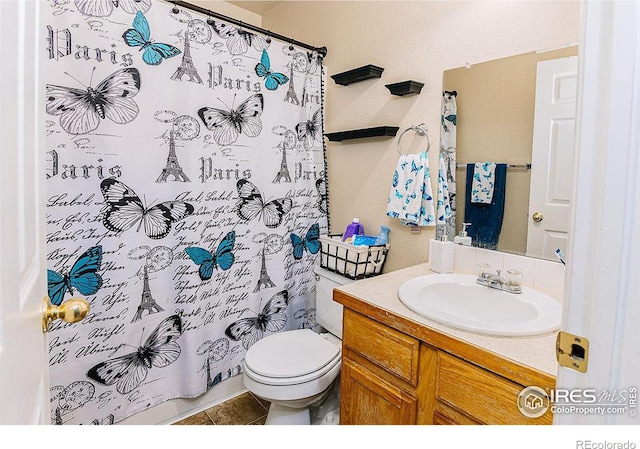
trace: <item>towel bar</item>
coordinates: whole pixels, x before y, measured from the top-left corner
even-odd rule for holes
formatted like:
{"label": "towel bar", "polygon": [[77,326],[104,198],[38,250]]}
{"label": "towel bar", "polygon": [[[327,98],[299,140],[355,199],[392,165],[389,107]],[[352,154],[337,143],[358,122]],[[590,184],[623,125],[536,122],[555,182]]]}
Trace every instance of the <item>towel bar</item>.
{"label": "towel bar", "polygon": [[[518,168],[531,169],[531,163],[526,163],[528,164],[507,164],[507,168]],[[457,168],[464,168],[470,163],[465,163],[459,162],[456,165]]]}

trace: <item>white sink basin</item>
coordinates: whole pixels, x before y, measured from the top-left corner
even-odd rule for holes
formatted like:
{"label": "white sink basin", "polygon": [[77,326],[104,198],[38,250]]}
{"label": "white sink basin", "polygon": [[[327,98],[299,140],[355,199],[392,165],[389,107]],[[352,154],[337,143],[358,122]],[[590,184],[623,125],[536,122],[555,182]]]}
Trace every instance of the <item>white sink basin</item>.
{"label": "white sink basin", "polygon": [[496,336],[530,336],[546,334],[556,330],[560,327],[561,313],[561,305],[555,299],[540,291],[522,286],[522,293],[515,294],[476,284],[476,276],[461,274],[436,274],[416,277],[407,281],[399,287],[398,294],[400,301],[413,311],[425,317],[452,327],[477,333]]}

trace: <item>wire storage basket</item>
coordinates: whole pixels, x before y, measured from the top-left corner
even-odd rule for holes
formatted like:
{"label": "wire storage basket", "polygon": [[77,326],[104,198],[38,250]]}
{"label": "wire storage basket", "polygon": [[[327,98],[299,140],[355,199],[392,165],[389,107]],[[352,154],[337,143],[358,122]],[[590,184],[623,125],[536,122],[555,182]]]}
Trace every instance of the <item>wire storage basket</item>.
{"label": "wire storage basket", "polygon": [[321,243],[320,253],[320,267],[332,271],[353,280],[357,280],[372,277],[381,274],[389,248],[389,244],[382,245],[362,246],[355,246],[341,241],[342,234],[335,235],[321,235],[319,239]]}

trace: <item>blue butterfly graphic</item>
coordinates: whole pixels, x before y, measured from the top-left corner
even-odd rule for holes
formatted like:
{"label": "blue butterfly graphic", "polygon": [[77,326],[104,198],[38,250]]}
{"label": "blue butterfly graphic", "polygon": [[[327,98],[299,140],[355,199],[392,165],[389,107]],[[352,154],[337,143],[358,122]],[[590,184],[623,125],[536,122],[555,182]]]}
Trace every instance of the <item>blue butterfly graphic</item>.
{"label": "blue butterfly graphic", "polygon": [[311,254],[316,254],[320,248],[320,244],[319,240],[320,232],[319,224],[316,223],[312,225],[304,238],[300,237],[294,233],[291,233],[290,237],[292,242],[294,259],[298,260],[302,259],[304,250],[308,250]]}
{"label": "blue butterfly graphic", "polygon": [[163,60],[177,55],[181,53],[180,49],[168,44],[152,42],[150,38],[151,33],[148,22],[143,13],[138,10],[132,24],[133,28],[128,29],[122,36],[126,44],[131,47],[141,47],[140,51],[144,50],[142,60],[149,65],[159,65]]}
{"label": "blue butterfly graphic", "polygon": [[232,265],[235,259],[232,253],[236,236],[235,231],[231,231],[223,238],[214,255],[209,251],[203,248],[197,247],[188,247],[184,249],[187,254],[195,264],[199,265],[199,275],[202,281],[210,279],[213,273],[213,269],[219,266],[223,270],[228,270]]}
{"label": "blue butterfly graphic", "polygon": [[411,172],[417,174],[419,170],[420,170],[425,166],[423,165],[417,166],[413,160],[411,163]]}
{"label": "blue butterfly graphic", "polygon": [[454,114],[452,114],[445,117],[444,118],[455,125],[457,125],[456,120],[457,120],[457,116]]}
{"label": "blue butterfly graphic", "polygon": [[48,295],[52,304],[57,306],[61,304],[67,291],[72,295],[74,289],[83,295],[93,295],[99,290],[103,282],[102,278],[97,272],[100,268],[102,260],[102,246],[98,245],[89,249],[79,257],[72,267],[68,274],[61,274],[52,270],[47,270],[47,279]]}
{"label": "blue butterfly graphic", "polygon": [[394,173],[392,181],[392,185],[393,187],[397,187],[399,182],[399,175],[397,170],[395,170]]}
{"label": "blue butterfly graphic", "polygon": [[395,196],[397,199],[401,199],[404,198],[404,194],[403,196],[396,188],[395,192]]}
{"label": "blue butterfly graphic", "polygon": [[276,72],[272,72],[270,66],[270,59],[266,50],[262,50],[261,62],[256,65],[255,70],[256,74],[260,77],[265,79],[265,87],[269,90],[276,90],[279,86],[284,84],[288,82],[289,78],[283,74]]}
{"label": "blue butterfly graphic", "polygon": [[408,190],[409,187],[412,182],[413,184],[414,180],[412,179],[408,179],[407,181],[406,179],[405,186],[405,190]]}

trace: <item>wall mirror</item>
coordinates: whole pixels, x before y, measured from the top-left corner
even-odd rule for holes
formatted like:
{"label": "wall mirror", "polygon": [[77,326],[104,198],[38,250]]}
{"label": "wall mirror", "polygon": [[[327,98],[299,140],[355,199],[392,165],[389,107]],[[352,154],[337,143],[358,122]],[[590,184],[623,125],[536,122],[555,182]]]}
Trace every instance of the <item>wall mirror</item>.
{"label": "wall mirror", "polygon": [[[475,246],[489,248],[504,252],[557,261],[556,248],[565,253],[573,179],[575,108],[577,84],[577,46],[568,46],[550,51],[532,52],[445,71],[443,77],[443,112],[441,124],[441,152],[447,165],[447,180],[454,193],[450,193],[452,216],[445,225],[438,225],[437,237],[446,232],[452,241],[470,216],[478,220],[467,228]],[[479,205],[467,199],[467,185],[473,185],[473,179],[467,179],[467,164],[484,163],[508,164],[506,170],[496,169],[493,203]],[[502,221],[497,242],[485,241],[485,237],[493,231],[501,215]],[[499,173],[504,173],[504,196],[500,188]],[[500,214],[500,202],[504,203],[504,212]]]}

